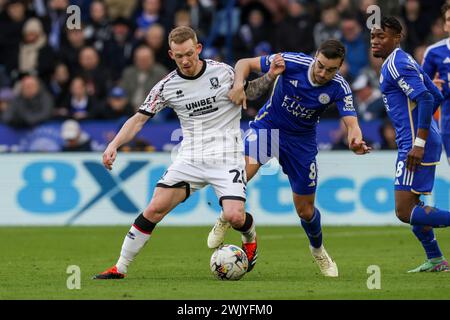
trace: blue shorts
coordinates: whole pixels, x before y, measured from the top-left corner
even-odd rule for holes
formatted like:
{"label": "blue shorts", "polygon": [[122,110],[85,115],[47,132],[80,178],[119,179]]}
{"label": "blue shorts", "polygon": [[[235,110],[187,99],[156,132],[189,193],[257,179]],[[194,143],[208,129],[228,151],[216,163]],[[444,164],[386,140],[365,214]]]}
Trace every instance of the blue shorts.
{"label": "blue shorts", "polygon": [[423,166],[423,165],[416,167],[416,171],[414,172],[407,170],[406,165],[406,155],[398,155],[396,164],[395,183],[395,190],[402,191],[409,191],[418,194],[431,194],[433,188],[435,177],[436,165],[431,165]]}
{"label": "blue shorts", "polygon": [[441,113],[440,128],[443,145],[448,160],[450,165],[450,103],[448,99],[441,105]]}
{"label": "blue shorts", "polygon": [[442,135],[443,147],[444,147],[447,158],[447,159],[450,165],[450,133],[442,133]]}
{"label": "blue shorts", "polygon": [[315,134],[307,137],[299,136],[288,136],[280,132],[276,129],[257,128],[254,126],[250,125],[251,131],[244,137],[245,151],[245,155],[257,160],[260,164],[264,164],[274,157],[278,159],[283,171],[288,177],[293,192],[300,195],[310,195],[316,192],[318,172],[316,158],[318,152]]}

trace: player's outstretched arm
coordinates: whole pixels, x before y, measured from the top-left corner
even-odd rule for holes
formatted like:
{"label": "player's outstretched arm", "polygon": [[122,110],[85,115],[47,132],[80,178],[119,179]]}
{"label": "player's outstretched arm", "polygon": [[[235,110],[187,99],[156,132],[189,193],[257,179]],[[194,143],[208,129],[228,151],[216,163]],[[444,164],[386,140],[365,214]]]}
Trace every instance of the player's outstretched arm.
{"label": "player's outstretched arm", "polygon": [[[235,67],[235,76],[233,86],[228,95],[232,102],[238,105],[242,105],[245,110],[247,108],[245,99],[249,98],[251,100],[256,99],[269,89],[271,85],[278,75],[282,73],[285,69],[285,64],[281,54],[276,54],[271,63],[270,70],[264,76],[252,81],[245,87],[245,81],[251,72],[257,73],[261,72],[261,67],[260,63],[261,57],[247,58],[239,60]],[[248,93],[251,96],[247,96]]]}
{"label": "player's outstretched arm", "polygon": [[229,91],[228,96],[233,103],[246,109],[246,96],[244,88],[245,81],[251,72],[261,72],[260,61],[259,56],[254,58],[249,58],[241,59],[236,63],[235,68],[235,73],[233,85],[232,89]]}
{"label": "player's outstretched arm", "polygon": [[278,76],[284,72],[285,68],[285,62],[281,54],[277,54],[272,61],[270,67],[269,71],[262,76],[256,79],[249,82],[248,83],[245,90],[245,94],[248,100],[255,100],[261,96],[268,91],[275,80]]}
{"label": "player's outstretched arm", "polygon": [[349,149],[353,151],[356,154],[360,155],[365,154],[370,152],[372,148],[367,146],[365,141],[363,139],[361,130],[358,123],[357,117],[353,116],[346,116],[342,118],[347,128],[348,133]]}
{"label": "player's outstretched arm", "polygon": [[132,140],[135,136],[142,128],[145,123],[149,118],[149,116],[139,113],[137,113],[128,119],[114,138],[108,145],[106,149],[103,154],[103,164],[108,170],[112,170],[112,166],[115,159],[117,155],[117,149],[124,144]]}

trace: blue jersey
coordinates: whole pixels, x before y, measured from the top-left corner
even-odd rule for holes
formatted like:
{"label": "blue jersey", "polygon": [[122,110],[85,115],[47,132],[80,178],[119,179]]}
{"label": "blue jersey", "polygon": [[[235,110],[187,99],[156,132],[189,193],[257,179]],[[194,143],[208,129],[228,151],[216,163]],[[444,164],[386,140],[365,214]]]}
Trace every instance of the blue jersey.
{"label": "blue jersey", "polygon": [[[399,155],[403,157],[412,149],[413,143],[417,133],[418,115],[415,100],[423,92],[428,91],[437,99],[441,100],[442,96],[427,74],[423,70],[419,64],[408,54],[399,48],[396,48],[390,55],[382,65],[380,79],[380,85],[387,113],[392,122],[396,132],[396,139]],[[432,119],[422,164],[433,164],[439,162],[442,150],[441,143],[441,139],[436,121]],[[439,104],[435,104],[434,111],[438,108]]]}
{"label": "blue jersey", "polygon": [[440,127],[448,157],[450,157],[450,39],[446,38],[427,48],[424,57],[423,66],[423,70],[427,73],[429,77],[433,79],[437,71],[439,74],[439,78],[444,80],[443,89],[444,101],[441,108],[441,123]]}
{"label": "blue jersey", "polygon": [[[273,91],[272,96],[260,110],[253,123],[253,127],[258,127],[258,122],[262,122],[265,127],[280,129],[280,134],[315,136],[316,128],[320,116],[331,104],[336,103],[338,109],[341,116],[356,116],[353,100],[352,93],[348,84],[344,78],[338,74],[331,81],[324,85],[318,85],[312,82],[311,75],[313,62],[313,58],[307,55],[300,53],[282,53],[285,63],[286,68],[282,75],[277,78]],[[274,55],[260,57],[261,70],[265,72],[269,71],[271,62]]]}
{"label": "blue jersey", "polygon": [[444,80],[446,82],[443,86],[443,94],[445,99],[449,99],[450,97],[450,39],[444,39],[428,47],[425,52],[422,67],[425,72],[432,80],[438,71],[440,79]]}

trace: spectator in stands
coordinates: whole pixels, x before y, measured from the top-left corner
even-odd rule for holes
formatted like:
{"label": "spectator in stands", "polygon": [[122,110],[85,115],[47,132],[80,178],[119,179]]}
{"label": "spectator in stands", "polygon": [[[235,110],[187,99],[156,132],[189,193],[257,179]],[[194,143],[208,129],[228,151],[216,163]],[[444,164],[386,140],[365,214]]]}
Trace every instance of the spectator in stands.
{"label": "spectator in stands", "polygon": [[104,2],[100,0],[95,0],[91,2],[90,9],[90,17],[89,21],[86,25],[85,29],[84,34],[86,38],[93,46],[98,52],[102,51],[106,42],[111,38],[111,26],[107,12],[107,9]]}
{"label": "spectator in stands", "polygon": [[43,18],[44,26],[45,31],[48,36],[48,42],[51,47],[56,51],[60,49],[63,36],[64,32],[62,31],[66,29],[67,14],[66,10],[69,5],[69,0],[49,0],[48,4],[49,8],[48,12],[48,16]]}
{"label": "spectator in stands", "polygon": [[402,17],[407,31],[405,39],[404,50],[411,54],[413,54],[415,48],[420,45],[423,44],[426,38],[430,31],[431,27],[431,23],[426,15],[421,10],[421,5],[419,0],[405,0],[402,12]]}
{"label": "spectator in stands", "polygon": [[82,77],[86,82],[86,86],[88,95],[92,96],[96,96],[97,99],[102,100],[105,98],[109,87],[110,87],[110,74],[108,70],[100,64],[100,59],[98,54],[96,50],[92,47],[85,47],[80,51],[79,56],[79,62],[80,68],[77,73],[77,75]]}
{"label": "spectator in stands", "polygon": [[4,87],[0,88],[0,119],[4,118],[2,117],[3,114],[9,107],[11,103],[14,98],[14,94],[12,89],[8,87]]}
{"label": "spectator in stands", "polygon": [[448,37],[448,35],[445,31],[444,26],[444,21],[442,16],[439,16],[434,22],[431,27],[431,31],[428,35],[426,39],[425,44],[433,44],[447,37]]}
{"label": "spectator in stands", "polygon": [[143,44],[148,46],[154,53],[155,61],[165,66],[168,70],[172,70],[176,68],[174,61],[169,57],[168,52],[169,48],[167,44],[166,36],[166,32],[164,28],[161,24],[155,23],[147,30]]}
{"label": "spectator in stands", "polygon": [[420,64],[423,62],[424,55],[427,48],[427,46],[425,45],[419,45],[414,49],[413,54],[414,59]]}
{"label": "spectator in stands", "polygon": [[380,90],[376,87],[372,87],[370,83],[367,75],[361,73],[355,80],[352,84],[352,89],[354,94],[355,100],[355,109],[357,110],[358,116],[361,120],[368,121],[379,119],[382,119],[386,117],[386,113],[384,104]]}
{"label": "spectator in stands", "polygon": [[79,29],[66,30],[66,37],[61,46],[61,48],[59,51],[59,59],[67,65],[71,74],[75,74],[80,67],[78,61],[80,52],[86,45],[86,41],[84,37],[84,33],[83,28]]}
{"label": "spectator in stands", "polygon": [[341,39],[342,35],[340,28],[340,16],[339,12],[336,7],[337,6],[329,5],[324,7],[321,13],[321,21],[314,26],[314,35],[315,47],[318,48],[325,40],[332,39]]}
{"label": "spectator in stands", "polygon": [[161,8],[161,0],[143,0],[142,7],[142,11],[139,15],[136,20],[136,24],[137,28],[135,34],[135,39],[141,39],[144,37],[147,30],[152,24],[157,23],[162,23],[162,17],[160,12]]}
{"label": "spectator in stands", "polygon": [[127,19],[120,17],[112,22],[112,36],[105,44],[102,56],[105,65],[107,66],[111,73],[112,80],[114,83],[119,80],[125,67],[132,63],[133,39],[132,40],[130,23]]}
{"label": "spectator in stands", "polygon": [[114,20],[120,17],[124,17],[124,18],[128,19],[132,16],[131,15],[137,4],[138,0],[105,0],[106,5],[108,9],[109,15],[109,17],[113,20]]}
{"label": "spectator in stands", "polygon": [[332,148],[330,149],[335,150],[348,150],[348,132],[346,127],[343,121],[339,119],[339,128],[331,132]]}
{"label": "spectator in stands", "polygon": [[58,108],[56,114],[57,117],[68,118],[72,118],[77,120],[92,119],[97,117],[101,108],[100,104],[94,96],[88,95],[88,91],[86,82],[83,78],[79,77],[75,77],[71,82],[70,87],[70,93],[67,99],[62,108]]}
{"label": "spectator in stands", "polygon": [[0,88],[6,87],[11,85],[11,80],[9,77],[5,66],[0,63]]}
{"label": "spectator in stands", "polygon": [[379,87],[380,72],[383,61],[382,59],[376,58],[371,54],[369,56],[369,65],[364,68],[361,70],[359,75],[363,74],[367,76],[372,87],[376,88]]}
{"label": "spectator in stands", "polygon": [[23,40],[20,44],[18,66],[19,72],[23,74],[28,73],[38,74],[41,80],[48,82],[53,71],[56,56],[53,50],[47,43],[47,38],[43,30],[42,23],[36,18],[29,18],[26,22],[23,28]]}
{"label": "spectator in stands", "polygon": [[57,64],[53,73],[50,80],[47,85],[50,93],[52,94],[55,104],[55,111],[62,107],[67,100],[69,94],[70,76],[68,68],[64,63]]}
{"label": "spectator in stands", "polygon": [[7,73],[13,79],[16,75],[10,73],[17,69],[18,65],[19,46],[22,36],[22,32],[23,26],[29,15],[26,10],[24,2],[17,0],[11,0],[6,3],[5,10],[0,13],[0,63],[4,65]]}
{"label": "spectator in stands", "polygon": [[69,120],[64,121],[61,127],[61,136],[64,142],[62,147],[62,151],[67,152],[75,152],[92,151],[92,141],[88,134],[82,130],[81,126],[77,121],[72,119],[67,119]]}
{"label": "spectator in stands", "polygon": [[3,121],[7,124],[16,127],[32,127],[50,119],[53,113],[53,101],[51,96],[40,83],[38,78],[34,76],[28,75],[22,78],[20,84],[20,94],[11,101],[11,106],[3,113]]}
{"label": "spectator in stands", "polygon": [[126,91],[132,105],[135,110],[143,103],[148,93],[149,88],[151,88],[165,76],[169,72],[166,68],[158,63],[155,63],[153,51],[149,48],[145,46],[139,46],[134,53],[134,64],[128,67],[124,70],[120,85]]}
{"label": "spectator in stands", "polygon": [[259,7],[254,7],[249,13],[246,19],[240,27],[235,37],[234,42],[235,44],[233,53],[236,60],[252,56],[255,55],[254,48],[259,46],[261,43],[265,42],[269,44],[272,39],[271,25],[263,10]]}
{"label": "spectator in stands", "polygon": [[348,62],[348,75],[347,80],[353,81],[363,68],[369,65],[368,43],[363,30],[355,15],[347,14],[342,17],[341,25],[342,39],[347,51],[346,56],[346,60]]}
{"label": "spectator in stands", "polygon": [[286,52],[290,51],[297,52],[302,52],[308,54],[312,54],[315,48],[313,33],[313,23],[306,11],[304,6],[300,0],[290,0],[288,7],[288,16],[277,25],[275,29],[274,40],[274,52]]}
{"label": "spectator in stands", "polygon": [[397,146],[395,136],[396,138],[395,130],[390,121],[390,120],[386,119],[380,127],[380,136],[381,138],[380,149],[385,150],[397,150]]}
{"label": "spectator in stands", "polygon": [[210,28],[212,24],[213,12],[213,4],[210,2],[201,1],[197,0],[187,0],[186,3],[189,11],[191,23],[191,27],[195,30],[198,38],[202,44],[208,35]]}
{"label": "spectator in stands", "polygon": [[107,102],[104,109],[102,113],[102,117],[106,119],[115,119],[128,118],[136,112],[129,102],[125,90],[117,85],[116,87],[112,88],[108,96]]}
{"label": "spectator in stands", "polygon": [[[347,150],[349,149],[348,144],[348,132],[347,128],[342,120],[339,120],[339,127],[335,130],[334,130],[330,133],[330,137],[332,142],[331,150]],[[371,146],[375,143],[374,142],[367,139],[367,136],[365,140],[365,141],[367,145]]]}
{"label": "spectator in stands", "polygon": [[180,26],[185,26],[190,27],[191,25],[191,17],[189,11],[185,9],[180,9],[175,12],[174,23],[174,28]]}

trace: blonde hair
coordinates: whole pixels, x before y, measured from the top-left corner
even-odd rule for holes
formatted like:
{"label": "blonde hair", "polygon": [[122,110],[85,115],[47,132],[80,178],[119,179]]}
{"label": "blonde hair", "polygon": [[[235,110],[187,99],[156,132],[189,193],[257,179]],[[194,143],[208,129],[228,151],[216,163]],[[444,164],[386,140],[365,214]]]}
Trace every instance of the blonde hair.
{"label": "blonde hair", "polygon": [[192,39],[195,45],[198,42],[196,33],[195,32],[192,28],[185,26],[181,26],[173,29],[170,33],[168,37],[168,38],[169,47],[172,42],[176,44],[180,44],[190,39]]}

